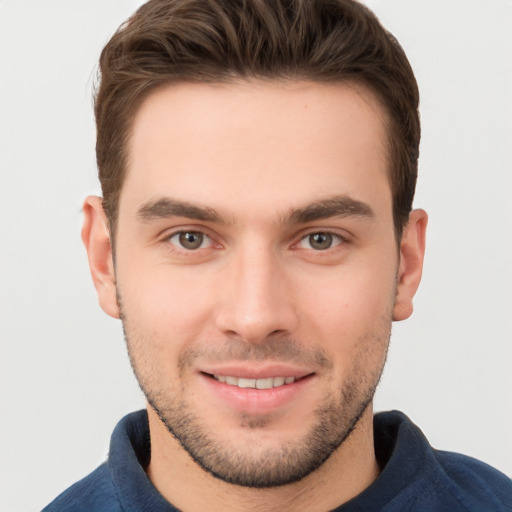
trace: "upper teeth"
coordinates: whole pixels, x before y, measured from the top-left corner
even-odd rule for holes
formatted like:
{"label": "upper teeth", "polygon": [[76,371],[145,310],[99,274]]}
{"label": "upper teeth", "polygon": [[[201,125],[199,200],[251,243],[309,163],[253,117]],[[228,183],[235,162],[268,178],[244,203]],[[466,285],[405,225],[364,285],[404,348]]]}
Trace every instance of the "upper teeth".
{"label": "upper teeth", "polygon": [[231,376],[217,375],[213,375],[214,379],[224,383],[242,388],[268,389],[281,386],[295,382],[295,377],[273,377],[257,379],[239,378]]}

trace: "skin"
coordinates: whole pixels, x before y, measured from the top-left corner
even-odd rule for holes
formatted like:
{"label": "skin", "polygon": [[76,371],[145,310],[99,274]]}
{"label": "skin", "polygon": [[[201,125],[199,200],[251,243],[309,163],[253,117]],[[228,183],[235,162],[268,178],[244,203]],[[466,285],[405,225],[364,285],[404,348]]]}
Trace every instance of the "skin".
{"label": "skin", "polygon": [[[101,306],[111,317],[122,318],[132,365],[148,400],[152,453],[148,475],[161,494],[181,510],[330,510],[360,493],[374,481],[379,471],[373,449],[372,398],[385,362],[392,320],[403,320],[412,313],[412,299],[421,279],[427,216],[422,210],[413,210],[398,247],[394,234],[384,112],[371,94],[356,86],[292,82],[245,81],[226,84],[176,84],[151,93],[137,112],[129,145],[129,169],[121,191],[114,266],[108,229],[100,198],[86,198],[83,237]],[[294,373],[307,378],[290,386],[291,394],[278,402],[267,392],[243,391],[235,398],[208,375],[222,372],[242,376]],[[231,484],[243,471],[267,480],[288,472],[293,483],[261,488]],[[315,464],[305,455],[308,447],[327,443],[321,460],[305,474],[297,474],[297,468]],[[184,248],[182,231],[204,238],[197,249]],[[192,448],[195,436],[214,449],[210,456]],[[316,246],[312,234],[328,234],[327,244]],[[290,470],[290,452],[301,461]],[[309,442],[322,424],[322,439]],[[181,444],[168,429],[181,436]]]}

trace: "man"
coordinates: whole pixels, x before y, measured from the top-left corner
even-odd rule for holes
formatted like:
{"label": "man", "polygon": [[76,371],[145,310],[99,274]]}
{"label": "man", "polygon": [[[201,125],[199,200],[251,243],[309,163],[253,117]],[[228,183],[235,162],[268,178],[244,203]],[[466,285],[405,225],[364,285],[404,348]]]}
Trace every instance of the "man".
{"label": "man", "polygon": [[122,319],[131,362],[149,408],[122,419],[112,437],[109,460],[54,501],[46,510],[310,510],[512,510],[512,484],[504,475],[473,459],[433,450],[416,426],[399,412],[373,416],[372,399],[385,362],[392,322],[408,318],[421,276],[427,218],[425,211],[411,210],[416,178],[419,139],[418,94],[414,75],[400,46],[367,9],[352,1],[275,1],[151,0],[117,31],[101,55],[101,80],[96,99],[97,155],[103,198],[87,197],[82,234],[101,307],[111,316]]}

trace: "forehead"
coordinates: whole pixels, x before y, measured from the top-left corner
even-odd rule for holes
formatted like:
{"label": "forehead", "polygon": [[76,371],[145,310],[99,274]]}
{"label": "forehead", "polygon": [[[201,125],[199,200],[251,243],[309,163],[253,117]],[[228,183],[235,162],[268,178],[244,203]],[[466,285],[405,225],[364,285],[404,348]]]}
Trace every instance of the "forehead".
{"label": "forehead", "polygon": [[297,205],[341,194],[368,202],[387,202],[390,208],[391,194],[387,172],[386,125],[384,113],[376,99],[364,89],[348,84],[323,84],[306,82],[245,81],[223,84],[173,84],[157,90],[144,101],[137,113],[129,142],[127,175],[120,197],[120,215],[124,207],[133,208],[157,196],[168,195],[183,200],[214,207],[236,216],[244,211],[248,216],[259,210],[284,211]]}

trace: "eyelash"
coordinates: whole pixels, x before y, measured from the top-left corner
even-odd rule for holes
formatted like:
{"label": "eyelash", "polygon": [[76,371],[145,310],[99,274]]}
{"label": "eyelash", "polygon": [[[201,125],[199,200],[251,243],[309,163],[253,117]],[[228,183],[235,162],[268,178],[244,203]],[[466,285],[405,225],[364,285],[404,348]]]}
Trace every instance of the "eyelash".
{"label": "eyelash", "polygon": [[[203,230],[191,228],[193,229],[181,229],[172,233],[165,237],[164,241],[172,246],[175,251],[179,252],[190,253],[197,252],[202,249],[207,249],[216,243],[214,239]],[[298,249],[302,248],[306,250],[318,253],[324,253],[337,248],[338,246],[346,244],[348,241],[346,237],[337,232],[326,230],[314,230],[301,235],[298,241],[291,245],[292,249]],[[324,249],[318,249],[301,247],[301,244],[307,241],[312,235],[323,235],[331,238],[331,244]],[[171,241],[175,238],[188,234],[200,235],[202,239],[199,246],[194,248],[185,248],[178,240],[175,242]],[[206,238],[209,242],[208,247],[203,247]]]}
{"label": "eyelash", "polygon": [[339,233],[327,230],[315,230],[304,234],[294,246],[300,246],[303,242],[307,241],[311,237],[315,235],[321,235],[325,236],[330,237],[332,242],[329,246],[324,249],[315,249],[311,247],[306,249],[316,252],[325,252],[335,248],[347,242],[347,239]]}
{"label": "eyelash", "polygon": [[[203,231],[199,229],[183,229],[172,233],[164,239],[179,250],[186,252],[194,252],[207,247],[201,247],[205,241],[204,239],[210,240],[209,246],[214,244],[213,238]],[[192,235],[200,235],[203,239],[198,247],[193,249],[184,247],[177,244],[180,242],[173,243],[172,239],[176,237],[180,237],[187,234]]]}

